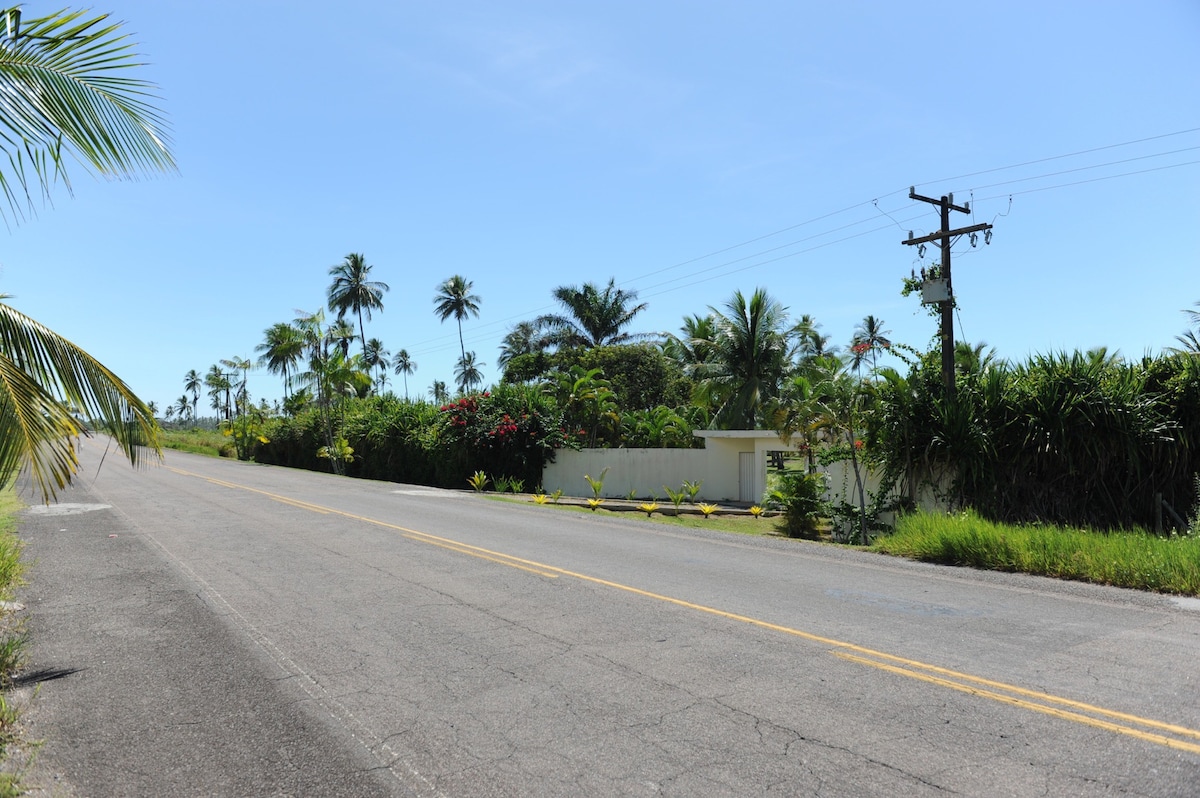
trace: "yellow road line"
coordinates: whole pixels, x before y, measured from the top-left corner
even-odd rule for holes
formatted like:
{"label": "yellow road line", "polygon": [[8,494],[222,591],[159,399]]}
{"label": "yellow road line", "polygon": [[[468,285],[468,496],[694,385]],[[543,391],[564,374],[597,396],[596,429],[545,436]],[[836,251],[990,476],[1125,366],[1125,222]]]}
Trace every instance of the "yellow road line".
{"label": "yellow road line", "polygon": [[[1002,703],[1140,739],[1145,741],[1200,755],[1200,745],[1144,731],[1127,726],[996,692],[891,665],[835,650],[834,655],[846,660],[945,687],[951,689]],[[1155,727],[1166,725],[1132,716],[1121,715],[1136,722]],[[1063,703],[1074,703],[1046,695],[1045,698]],[[1197,732],[1184,728],[1182,732],[1195,736]],[[1100,710],[1103,714],[1112,715],[1118,714]]]}
{"label": "yellow road line", "polygon": [[[1200,730],[1162,722],[992,680],[875,650],[844,641],[699,604],[450,539],[344,511],[300,501],[269,492],[168,467],[173,472],[202,479],[228,488],[247,491],[306,510],[335,515],[400,532],[407,538],[551,578],[566,576],[699,612],[777,632],[834,648],[832,654],[846,660],[980,697],[1125,735],[1190,753],[1200,754],[1200,745],[1082,714],[1084,712],[1181,736],[1200,740]],[[1070,707],[1074,712],[1052,706]]]}

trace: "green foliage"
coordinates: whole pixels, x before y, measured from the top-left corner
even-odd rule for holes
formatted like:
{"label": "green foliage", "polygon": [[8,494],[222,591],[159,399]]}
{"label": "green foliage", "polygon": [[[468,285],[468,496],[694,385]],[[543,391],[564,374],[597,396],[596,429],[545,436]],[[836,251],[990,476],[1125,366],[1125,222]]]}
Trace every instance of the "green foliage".
{"label": "green foliage", "polygon": [[1104,529],[1153,527],[1155,492],[1160,492],[1173,507],[1187,508],[1197,499],[1194,476],[1200,469],[1200,358],[1172,355],[1129,363],[1079,352],[1035,357],[1023,364],[990,363],[984,369],[957,373],[957,401],[944,398],[937,353],[929,353],[904,378],[884,368],[868,420],[867,449],[883,468],[886,485],[898,485],[910,505],[921,482],[940,484],[954,506],[974,508],[986,517],[1005,522],[1045,522]]}
{"label": "green foliage", "polygon": [[665,356],[659,347],[648,344],[627,344],[579,348],[565,348],[553,353],[540,351],[514,355],[506,361],[503,383],[507,384],[536,383],[545,385],[564,410],[568,429],[577,433],[582,429],[583,446],[620,446],[641,448],[694,448],[703,444],[690,434],[694,428],[707,426],[709,417],[689,403],[694,386],[678,363]]}
{"label": "green foliage", "polygon": [[[339,438],[331,445],[318,447],[316,454],[318,458],[334,461],[340,464],[346,464],[354,462],[354,450],[349,444],[347,438]],[[341,468],[335,468],[335,473],[342,473]]]}
{"label": "green foliage", "polygon": [[611,389],[618,400],[621,412],[646,411],[663,405],[673,407],[690,402],[692,383],[684,374],[680,367],[664,355],[659,347],[644,343],[563,350],[551,357],[556,370],[568,372],[577,367],[586,371],[599,370],[603,378],[609,381]]}
{"label": "green foliage", "polygon": [[[486,488],[490,480],[486,473],[480,470],[468,477],[467,481],[476,493],[482,493]],[[497,485],[499,490],[499,481]]]}
{"label": "green foliage", "polygon": [[663,485],[664,490],[673,504],[677,515],[682,503],[687,495],[686,490],[681,488],[679,491],[672,490],[669,486]]}
{"label": "green foliage", "polygon": [[600,473],[599,478],[594,478],[589,475],[585,474],[583,478],[586,481],[593,493],[594,498],[600,499],[605,478],[610,468],[606,466]]}
{"label": "green foliage", "polygon": [[220,422],[220,428],[224,436],[232,438],[237,459],[248,462],[252,457],[254,450],[258,445],[268,443],[269,439],[264,436],[264,428],[270,411],[265,405],[255,406],[249,403],[248,398],[239,398],[237,407],[238,415],[233,419]]}
{"label": "green foliage", "polygon": [[[411,483],[451,485],[432,481],[434,454],[427,449],[426,438],[438,414],[437,406],[422,402],[409,402],[390,396],[347,400],[343,408],[342,435],[354,451],[354,461],[345,465],[346,473],[351,476]],[[322,415],[318,407],[308,407],[292,417],[269,419],[263,432],[270,442],[257,447],[255,457],[259,462],[315,470],[329,470],[316,456],[319,447],[326,444]]]}
{"label": "green foliage", "polygon": [[712,308],[711,339],[705,342],[706,360],[692,365],[691,370],[698,382],[695,400],[712,408],[717,428],[725,429],[754,429],[770,417],[789,365],[790,336],[786,328],[787,316],[784,306],[760,288],[747,298],[738,290],[726,304],[724,313]]}
{"label": "green foliage", "polygon": [[1200,475],[1197,475],[1194,482],[1194,489],[1196,497],[1192,512],[1188,519],[1188,527],[1186,533],[1189,537],[1200,540]]}
{"label": "green foliage", "polygon": [[619,435],[620,425],[616,396],[598,368],[587,371],[576,365],[570,371],[554,373],[555,381],[546,385],[543,391],[554,398],[558,407],[562,409],[564,428],[572,433],[583,447],[594,448],[604,443],[614,443]]}
{"label": "green foliage", "polygon": [[953,515],[914,513],[900,518],[895,534],[879,538],[874,545],[881,552],[927,561],[994,570],[1022,572],[1129,588],[1188,595],[1200,595],[1200,541],[1189,537],[1161,538],[1141,532],[1102,533],[1073,528],[1044,525],[1017,526],[990,522],[972,511]]}
{"label": "green foliage", "polygon": [[622,417],[622,445],[629,448],[692,448],[702,445],[702,440],[692,434],[694,427],[681,412],[665,406],[659,406],[648,410],[637,410],[624,413]]}
{"label": "green foliage", "polygon": [[682,484],[682,490],[686,493],[689,503],[694,504],[696,499],[703,484],[703,480],[691,481],[684,480]]}
{"label": "green foliage", "polygon": [[770,497],[773,503],[778,504],[783,511],[783,532],[790,537],[816,538],[819,521],[829,514],[829,503],[825,500],[826,478],[822,473],[809,474],[801,471],[789,470],[778,475],[776,486]]}

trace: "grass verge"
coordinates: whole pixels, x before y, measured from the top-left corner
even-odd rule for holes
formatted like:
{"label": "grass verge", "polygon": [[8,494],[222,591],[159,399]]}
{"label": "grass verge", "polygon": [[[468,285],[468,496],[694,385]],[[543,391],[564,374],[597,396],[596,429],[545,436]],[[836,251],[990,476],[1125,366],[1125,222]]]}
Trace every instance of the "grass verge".
{"label": "grass verge", "polygon": [[895,534],[879,538],[871,548],[880,552],[929,562],[1011,572],[1019,572],[1156,592],[1195,596],[1200,594],[1200,539],[1192,537],[1163,538],[1143,532],[1120,532],[1106,533],[1045,525],[1017,526],[993,523],[969,512],[955,515],[915,513],[900,518]]}
{"label": "grass verge", "polygon": [[235,448],[231,439],[218,431],[193,429],[191,430],[162,430],[160,439],[164,448],[216,457],[235,457]]}
{"label": "grass verge", "polygon": [[0,606],[0,764],[0,798],[25,794],[20,785],[20,773],[10,770],[9,758],[28,759],[22,752],[14,750],[22,747],[18,727],[18,713],[9,690],[13,676],[24,661],[27,639],[23,619],[16,617],[16,608],[11,604],[16,590],[23,582],[24,564],[20,561],[23,545],[16,533],[16,515],[24,506],[14,490],[12,486],[0,491],[0,601],[7,602]]}

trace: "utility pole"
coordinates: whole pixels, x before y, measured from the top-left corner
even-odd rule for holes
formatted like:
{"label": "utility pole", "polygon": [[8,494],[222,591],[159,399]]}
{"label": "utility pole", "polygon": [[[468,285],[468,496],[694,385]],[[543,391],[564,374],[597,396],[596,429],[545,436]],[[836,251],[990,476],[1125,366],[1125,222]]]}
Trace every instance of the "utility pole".
{"label": "utility pole", "polygon": [[915,245],[940,240],[941,251],[940,276],[945,282],[947,297],[939,302],[940,308],[940,330],[942,374],[946,396],[953,401],[955,396],[953,312],[954,298],[951,280],[951,240],[957,236],[990,230],[993,225],[984,223],[958,229],[950,230],[950,211],[954,210],[965,214],[970,213],[969,205],[955,206],[952,193],[935,199],[915,194],[915,187],[910,187],[909,198],[938,206],[940,210],[940,231],[915,239],[910,231],[908,239],[901,242],[906,245]]}

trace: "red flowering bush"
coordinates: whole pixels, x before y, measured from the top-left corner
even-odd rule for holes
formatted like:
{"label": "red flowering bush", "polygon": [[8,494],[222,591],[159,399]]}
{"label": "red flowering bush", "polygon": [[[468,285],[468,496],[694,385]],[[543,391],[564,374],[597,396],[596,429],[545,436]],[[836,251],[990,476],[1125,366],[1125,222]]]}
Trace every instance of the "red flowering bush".
{"label": "red flowering bush", "polygon": [[559,447],[578,448],[577,439],[584,437],[582,430],[577,435],[563,430],[562,416],[553,400],[534,389],[523,386],[500,386],[495,391],[468,395],[442,406],[431,432],[433,449],[445,454],[439,461],[439,484],[458,485],[472,472],[482,470],[492,476],[517,478],[529,485],[539,484],[543,465]]}

